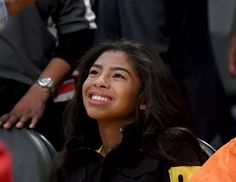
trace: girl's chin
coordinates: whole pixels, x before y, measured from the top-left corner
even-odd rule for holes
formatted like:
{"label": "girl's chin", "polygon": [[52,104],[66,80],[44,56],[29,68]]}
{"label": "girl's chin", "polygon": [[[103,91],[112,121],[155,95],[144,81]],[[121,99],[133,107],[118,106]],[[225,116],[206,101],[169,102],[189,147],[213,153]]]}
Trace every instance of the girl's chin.
{"label": "girl's chin", "polygon": [[103,120],[109,117],[106,115],[97,114],[93,113],[88,113],[88,116],[93,119],[98,120]]}

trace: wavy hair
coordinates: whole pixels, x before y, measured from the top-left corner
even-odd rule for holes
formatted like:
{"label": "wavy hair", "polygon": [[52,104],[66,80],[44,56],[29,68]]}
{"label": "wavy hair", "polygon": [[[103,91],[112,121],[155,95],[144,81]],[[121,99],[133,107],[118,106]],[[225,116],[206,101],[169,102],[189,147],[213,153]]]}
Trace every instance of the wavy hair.
{"label": "wavy hair", "polygon": [[[176,160],[167,153],[182,143],[191,143],[196,146],[193,150],[199,150],[196,138],[191,131],[187,129],[190,125],[188,110],[177,86],[166,65],[162,61],[160,57],[142,45],[131,41],[121,40],[122,41],[100,43],[89,50],[82,58],[79,65],[79,74],[75,94],[68,106],[66,112],[66,119],[65,134],[67,139],[78,135],[79,142],[82,146],[89,147],[94,149],[101,145],[100,138],[96,121],[88,116],[83,105],[82,94],[82,86],[88,76],[90,68],[100,55],[107,51],[122,52],[128,57],[132,64],[137,75],[141,82],[141,88],[137,98],[139,103],[145,102],[146,108],[145,110],[141,110],[138,103],[135,113],[136,122],[141,132],[140,134],[143,148],[143,150],[153,155],[157,155],[162,158],[169,161],[174,161]],[[64,163],[68,162],[70,154],[70,148],[73,148],[73,144],[67,144],[67,148],[64,152]],[[166,148],[166,143],[170,144]]]}

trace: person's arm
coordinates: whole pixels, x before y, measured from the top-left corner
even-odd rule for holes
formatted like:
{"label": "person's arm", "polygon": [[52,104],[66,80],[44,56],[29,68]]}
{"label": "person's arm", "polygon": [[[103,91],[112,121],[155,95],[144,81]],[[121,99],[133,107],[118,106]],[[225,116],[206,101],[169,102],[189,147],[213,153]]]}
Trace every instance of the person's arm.
{"label": "person's arm", "polygon": [[[3,127],[7,129],[11,128],[12,126],[16,124],[16,127],[19,128],[23,127],[26,123],[26,122],[30,122],[29,126],[30,128],[34,128],[42,116],[44,112],[46,103],[50,97],[51,93],[50,93],[49,89],[41,87],[36,83],[31,86],[31,87],[28,91],[17,103],[12,110],[8,113],[3,115],[0,119],[1,124],[3,124]],[[45,69],[41,74],[42,75],[46,77],[49,77],[54,81],[55,85],[59,85],[59,84],[71,70],[71,67],[67,62],[60,58],[53,58]]]}
{"label": "person's arm", "polygon": [[[74,15],[72,18],[68,17],[58,24],[60,24],[59,38],[58,39],[59,43],[56,49],[53,54],[53,58],[49,62],[49,63],[46,67],[42,72],[40,76],[47,77],[51,78],[51,79],[57,87],[71,71],[79,58],[89,47],[89,43],[92,36],[92,32],[89,25],[80,25],[83,23],[79,21],[75,22],[76,18]],[[8,129],[15,125],[19,128],[23,127],[28,122],[30,128],[34,128],[42,116],[44,112],[46,104],[49,99],[51,94],[49,89],[42,87],[35,83],[31,87],[25,95],[18,101],[14,107],[10,112],[3,115],[0,119],[0,125],[7,129]],[[75,7],[75,12],[80,20],[86,16],[78,12]],[[69,28],[67,23],[63,21],[70,21],[73,20],[73,22]],[[77,6],[77,1],[67,0],[68,3],[73,2]],[[68,15],[68,11],[65,11],[66,16]],[[84,23],[88,23],[88,21],[84,21]],[[63,30],[67,30],[67,32],[61,31]],[[65,6],[69,8],[71,6]],[[82,12],[87,12],[83,10]],[[80,1],[81,3],[84,1]],[[57,20],[61,20],[60,18]]]}
{"label": "person's arm", "polygon": [[[78,59],[83,53],[89,39],[90,31],[89,29],[86,29],[82,31],[77,31],[69,34],[61,35],[59,39],[59,45],[55,51],[54,56],[50,61],[46,68],[42,72],[40,76],[51,78],[57,88],[60,84],[65,78],[71,72],[73,67]],[[21,98],[10,112],[5,114],[0,117],[0,125],[7,129],[11,128],[14,124],[18,128],[23,127],[27,122],[31,123],[29,125],[30,128],[34,128],[42,116],[44,112],[46,104],[49,99],[51,95],[49,88],[44,88],[36,83],[31,86],[31,87],[25,95]]]}

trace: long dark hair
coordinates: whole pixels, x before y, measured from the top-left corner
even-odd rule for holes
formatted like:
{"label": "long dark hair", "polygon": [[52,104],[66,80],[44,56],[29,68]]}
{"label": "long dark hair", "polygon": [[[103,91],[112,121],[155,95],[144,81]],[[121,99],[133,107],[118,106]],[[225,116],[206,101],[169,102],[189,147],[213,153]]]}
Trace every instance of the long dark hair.
{"label": "long dark hair", "polygon": [[[140,44],[129,41],[121,40],[123,41],[100,43],[92,48],[83,56],[79,65],[79,74],[75,94],[67,108],[66,113],[66,119],[65,134],[67,139],[76,136],[79,141],[78,143],[84,147],[89,147],[94,149],[101,145],[100,139],[97,126],[97,122],[89,117],[86,112],[83,104],[82,95],[82,86],[88,75],[90,68],[100,55],[108,51],[120,51],[126,54],[134,67],[134,69],[141,82],[141,89],[137,98],[140,103],[145,102],[146,106],[146,110],[140,110],[139,105],[137,105],[136,112],[136,122],[140,129],[141,133],[140,132],[143,150],[147,153],[161,157],[165,160],[174,162],[175,158],[169,155],[169,151],[176,147],[186,143],[191,143],[196,146],[193,150],[198,149],[197,141],[192,132],[188,129],[190,121],[189,120],[188,110],[178,89],[175,82],[166,66],[162,61],[159,56],[149,50]],[[74,144],[73,143],[68,143],[64,152],[63,165],[68,164],[68,161],[72,161],[70,154]],[[169,146],[165,146],[167,142]]]}

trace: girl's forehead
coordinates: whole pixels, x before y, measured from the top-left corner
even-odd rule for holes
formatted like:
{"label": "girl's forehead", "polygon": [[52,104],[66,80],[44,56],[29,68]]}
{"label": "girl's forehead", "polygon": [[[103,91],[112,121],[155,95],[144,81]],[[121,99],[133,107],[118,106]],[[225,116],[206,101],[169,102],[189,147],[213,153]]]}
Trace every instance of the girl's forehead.
{"label": "girl's forehead", "polygon": [[133,70],[133,62],[128,55],[124,52],[123,51],[109,50],[104,52],[99,56],[98,57],[93,64],[97,64],[112,65],[116,66],[121,65],[127,65],[127,66],[132,68]]}

